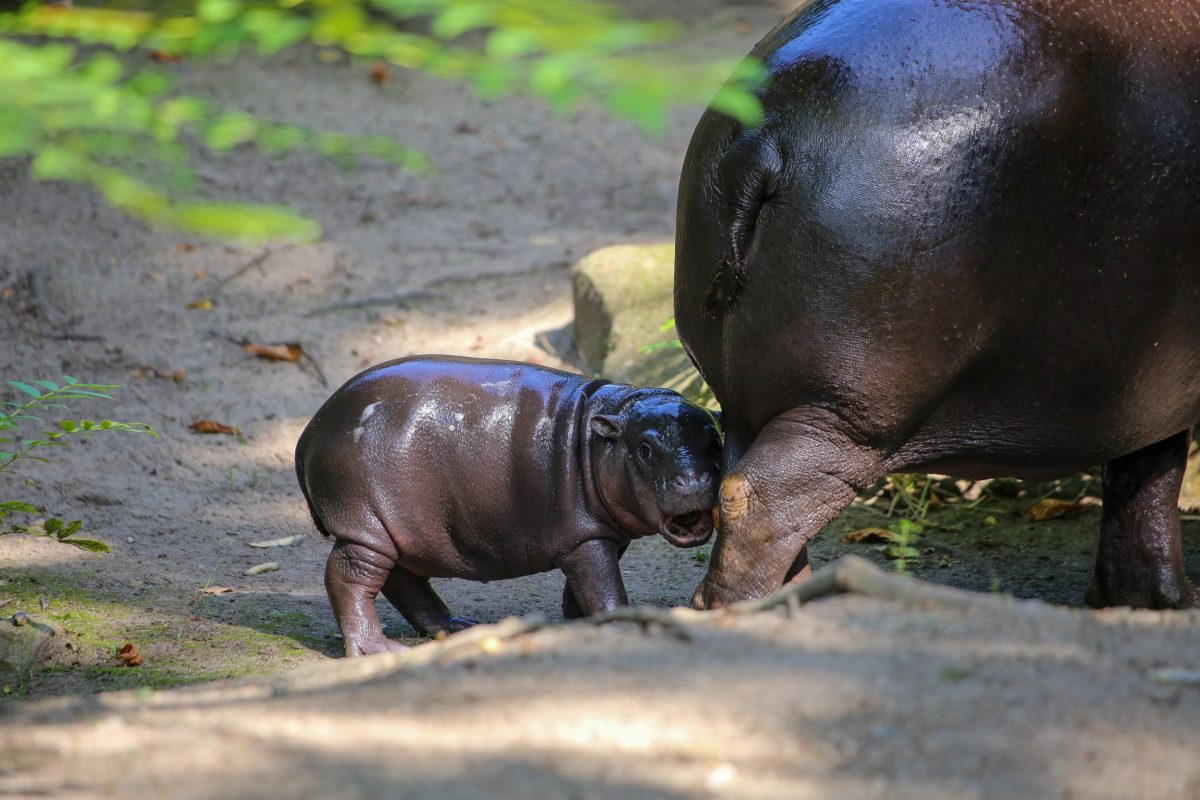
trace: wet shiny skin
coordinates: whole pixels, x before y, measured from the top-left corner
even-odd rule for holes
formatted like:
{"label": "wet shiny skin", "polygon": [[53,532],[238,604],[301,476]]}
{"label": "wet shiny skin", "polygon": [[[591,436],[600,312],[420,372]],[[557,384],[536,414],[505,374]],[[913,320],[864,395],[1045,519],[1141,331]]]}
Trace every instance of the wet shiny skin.
{"label": "wet shiny skin", "polygon": [[723,515],[711,569],[695,598],[698,605],[722,604],[777,588],[813,537],[862,487],[889,470],[930,470],[967,476],[1052,477],[1103,462],[1117,492],[1105,496],[1118,523],[1105,524],[1090,602],[1174,606],[1196,602],[1178,556],[1178,524],[1157,512],[1180,464],[1174,437],[1200,419],[1200,34],[1200,2],[1177,0],[1148,4],[1096,0],[956,2],[937,0],[820,0],[793,14],[754,49],[774,75],[763,96],[767,122],[752,131],[710,111],[696,128],[681,178],[676,271],[676,320],[682,340],[723,406],[727,431],[725,471],[747,479],[744,515]]}
{"label": "wet shiny skin", "polygon": [[413,357],[379,365],[352,379],[321,406],[297,445],[297,473],[318,527],[336,540],[326,574],[327,589],[350,655],[388,649],[373,604],[380,589],[413,625],[423,631],[456,629],[470,623],[453,617],[428,584],[430,576],[493,580],[562,568],[569,579],[564,601],[573,613],[594,613],[626,602],[617,559],[632,539],[665,531],[680,547],[703,543],[712,531],[702,520],[715,505],[720,436],[713,414],[666,390],[639,389],[521,363],[446,357]]}

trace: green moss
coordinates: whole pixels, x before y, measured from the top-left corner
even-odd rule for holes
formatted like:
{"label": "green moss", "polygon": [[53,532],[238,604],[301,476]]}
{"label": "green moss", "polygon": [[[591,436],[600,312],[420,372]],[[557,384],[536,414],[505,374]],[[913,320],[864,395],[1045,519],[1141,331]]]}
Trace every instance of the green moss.
{"label": "green moss", "polygon": [[[0,600],[12,598],[5,610],[25,610],[58,623],[65,633],[64,642],[50,655],[50,662],[37,666],[19,690],[0,696],[1,702],[55,695],[142,688],[154,690],[278,671],[338,651],[319,631],[316,622],[303,612],[270,608],[270,600],[254,596],[238,596],[234,602],[216,609],[211,598],[200,596],[191,603],[171,589],[143,594],[135,603],[114,598],[114,594],[72,583],[72,577],[81,582],[88,577],[13,571],[0,584]],[[140,666],[126,667],[115,660],[116,652],[126,643],[133,643],[144,661]],[[43,612],[38,596],[47,598],[51,605]]]}

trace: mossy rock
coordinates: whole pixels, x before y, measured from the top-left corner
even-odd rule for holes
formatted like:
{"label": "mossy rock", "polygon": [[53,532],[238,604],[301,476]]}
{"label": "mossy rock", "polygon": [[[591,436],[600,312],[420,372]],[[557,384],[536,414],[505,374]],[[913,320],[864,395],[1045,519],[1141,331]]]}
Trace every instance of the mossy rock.
{"label": "mossy rock", "polygon": [[40,617],[36,618],[20,611],[18,614],[0,619],[0,683],[8,687],[22,683],[41,652],[61,632],[59,627]]}
{"label": "mossy rock", "polygon": [[639,245],[615,245],[592,252],[577,263],[573,272],[575,316],[573,332],[575,343],[588,368],[597,374],[615,381],[646,386],[663,386],[677,390],[694,399],[708,400],[707,389],[683,352],[678,347],[673,329],[667,326],[673,315],[674,246],[670,242]]}

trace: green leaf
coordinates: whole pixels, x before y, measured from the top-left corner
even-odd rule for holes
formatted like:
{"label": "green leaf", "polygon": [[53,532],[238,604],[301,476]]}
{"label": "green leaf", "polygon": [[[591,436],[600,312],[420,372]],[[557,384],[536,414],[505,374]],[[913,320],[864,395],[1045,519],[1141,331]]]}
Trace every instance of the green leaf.
{"label": "green leaf", "polygon": [[228,21],[236,17],[240,10],[242,5],[239,0],[199,0],[196,7],[198,16],[204,21],[216,23]]}
{"label": "green leaf", "polygon": [[86,81],[98,84],[110,85],[116,82],[121,76],[123,72],[123,65],[117,57],[109,53],[100,53],[88,60],[75,74]]}
{"label": "green leaf", "polygon": [[726,86],[719,90],[710,101],[710,107],[735,119],[745,127],[754,128],[762,123],[764,114],[761,103],[756,96],[743,89]]}
{"label": "green leaf", "polygon": [[59,389],[58,385],[51,381],[45,380],[39,380],[35,383],[50,391],[56,391]]}
{"label": "green leaf", "polygon": [[110,546],[103,542],[95,540],[72,538],[63,540],[65,544],[72,545],[80,549],[91,552],[104,553],[112,552]]}
{"label": "green leaf", "polygon": [[494,8],[491,4],[480,3],[476,4],[460,4],[452,6],[434,18],[430,29],[435,36],[444,39],[454,39],[470,30],[487,26],[493,21],[494,13]]}
{"label": "green leaf", "polygon": [[29,384],[18,381],[9,380],[8,384],[21,391],[35,398],[38,398],[42,397],[43,393]]}
{"label": "green leaf", "polygon": [[0,459],[10,460],[16,457],[15,453],[0,451]]}
{"label": "green leaf", "polygon": [[55,145],[47,145],[40,150],[33,159],[32,170],[34,177],[40,180],[82,180],[87,171],[87,162],[76,153]]}
{"label": "green leaf", "polygon": [[107,394],[79,388],[77,387],[81,384],[77,384],[70,389],[60,393],[56,396],[65,399],[78,399],[95,398],[112,400],[116,399]]}
{"label": "green leaf", "polygon": [[205,143],[212,149],[216,151],[228,150],[239,144],[252,140],[258,132],[258,123],[252,116],[239,112],[229,112],[219,116],[216,122],[205,132]]}
{"label": "green leaf", "polygon": [[66,384],[73,385],[78,383],[77,379],[71,376],[63,376],[63,380]]}
{"label": "green leaf", "polygon": [[19,109],[8,107],[0,107],[0,159],[27,153],[34,149],[43,136],[42,130],[34,116]]}
{"label": "green leaf", "polygon": [[75,422],[68,419],[64,419],[59,422],[59,426],[62,430],[67,432],[71,432],[75,431],[77,427]]}
{"label": "green leaf", "polygon": [[5,501],[0,503],[0,511],[12,513],[20,512],[21,513],[37,513],[38,509],[33,505],[29,503],[21,501]]}
{"label": "green leaf", "polygon": [[195,203],[184,205],[168,212],[163,217],[175,226],[207,235],[249,241],[273,241],[284,240],[305,243],[319,240],[321,235],[320,225],[286,206],[259,206],[243,204]]}

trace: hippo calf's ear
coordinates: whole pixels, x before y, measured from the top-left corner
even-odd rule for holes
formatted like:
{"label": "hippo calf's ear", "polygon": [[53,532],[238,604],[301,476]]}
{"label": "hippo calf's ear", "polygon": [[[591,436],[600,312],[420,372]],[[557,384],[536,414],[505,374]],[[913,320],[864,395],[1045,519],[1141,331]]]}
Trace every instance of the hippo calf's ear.
{"label": "hippo calf's ear", "polygon": [[619,421],[616,417],[605,415],[594,415],[590,421],[590,429],[596,434],[607,439],[618,439],[621,433]]}
{"label": "hippo calf's ear", "polygon": [[709,410],[715,421],[719,431],[724,432],[724,425],[723,412],[719,410]]}

